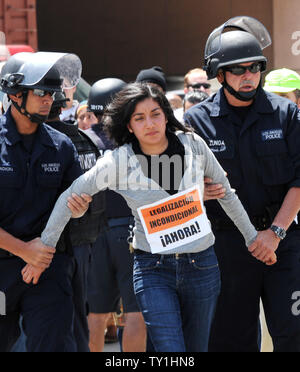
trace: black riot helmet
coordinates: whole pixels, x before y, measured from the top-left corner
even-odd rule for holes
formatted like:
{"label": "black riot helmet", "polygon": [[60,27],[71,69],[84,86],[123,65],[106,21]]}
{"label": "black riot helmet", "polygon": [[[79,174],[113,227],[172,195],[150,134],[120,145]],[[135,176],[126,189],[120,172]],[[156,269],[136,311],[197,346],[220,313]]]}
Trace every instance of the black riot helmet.
{"label": "black riot helmet", "polygon": [[8,94],[15,94],[22,90],[17,84],[23,79],[23,75],[19,74],[19,72],[22,66],[28,59],[32,58],[32,53],[22,52],[23,53],[18,53],[9,58],[7,62],[4,65],[1,71],[0,78],[0,87],[2,91]]}
{"label": "black riot helmet", "polygon": [[213,31],[208,38],[205,49],[205,64],[204,68],[208,75],[208,79],[212,79],[216,77],[219,69],[225,66],[233,65],[233,64],[259,61],[263,62],[265,67],[267,60],[263,55],[263,50],[272,43],[270,35],[264,25],[254,18],[245,16],[239,16],[231,19]]}
{"label": "black riot helmet", "polygon": [[107,79],[102,79],[94,83],[90,91],[88,102],[88,111],[94,112],[96,116],[97,115],[103,115],[105,108],[111,101],[117,93],[123,89],[126,85],[125,81],[115,78],[105,78]]}
{"label": "black riot helmet", "polygon": [[[215,78],[219,70],[224,67],[236,64],[259,61],[263,63],[263,70],[264,72],[266,69],[267,58],[263,56],[261,48],[256,38],[252,35],[244,31],[240,31],[236,30],[225,33],[221,35],[221,44],[220,49],[209,61],[206,70],[209,79]],[[215,43],[219,42],[215,39]]]}
{"label": "black riot helmet", "polygon": [[[36,89],[49,92],[58,92],[62,91],[62,86],[66,79],[65,75],[71,65],[76,67],[76,70],[81,63],[80,58],[73,54],[45,52],[38,52],[36,53],[22,53],[12,56],[3,67],[0,76],[0,87],[3,92],[14,95],[22,91],[22,105],[18,106],[17,102],[11,102],[14,106],[21,114],[26,116],[33,122],[40,124],[48,118],[38,114],[30,114],[26,109],[28,91]],[[67,76],[69,82],[69,73]]]}
{"label": "black riot helmet", "polygon": [[[207,41],[205,49],[205,64],[204,69],[207,73],[208,79],[212,79],[216,77],[220,69],[237,64],[252,62],[261,62],[261,67],[260,71],[266,71],[267,59],[263,54],[263,50],[272,43],[270,35],[264,25],[254,18],[245,16],[239,16],[231,19],[215,30],[211,33]],[[256,92],[241,95],[237,93],[227,84],[225,78],[225,87],[237,98],[244,101],[248,101],[254,97]]]}

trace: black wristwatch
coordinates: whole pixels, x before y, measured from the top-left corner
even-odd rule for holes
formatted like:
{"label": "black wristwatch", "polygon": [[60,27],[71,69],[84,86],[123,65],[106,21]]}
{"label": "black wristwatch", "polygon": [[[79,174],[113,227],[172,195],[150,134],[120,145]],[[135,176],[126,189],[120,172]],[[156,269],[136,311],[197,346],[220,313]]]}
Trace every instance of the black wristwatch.
{"label": "black wristwatch", "polygon": [[272,225],[270,228],[276,235],[278,237],[282,240],[286,237],[286,231],[282,228],[275,225]]}

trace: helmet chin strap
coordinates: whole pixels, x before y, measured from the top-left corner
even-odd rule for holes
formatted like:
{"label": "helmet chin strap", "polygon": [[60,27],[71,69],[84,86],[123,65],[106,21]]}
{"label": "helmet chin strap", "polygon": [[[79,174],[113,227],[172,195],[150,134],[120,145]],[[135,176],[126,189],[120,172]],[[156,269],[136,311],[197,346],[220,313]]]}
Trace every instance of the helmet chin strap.
{"label": "helmet chin strap", "polygon": [[223,87],[233,96],[239,100],[244,102],[248,102],[254,99],[257,94],[258,89],[255,89],[249,92],[240,92],[233,89],[228,83],[225,76],[224,77],[224,81],[222,84]]}
{"label": "helmet chin strap", "polygon": [[48,115],[31,114],[26,110],[26,106],[28,95],[28,91],[23,91],[22,94],[22,104],[20,107],[16,102],[12,101],[13,106],[18,110],[18,112],[25,116],[32,122],[39,124],[39,125],[43,123],[47,120],[48,116]]}

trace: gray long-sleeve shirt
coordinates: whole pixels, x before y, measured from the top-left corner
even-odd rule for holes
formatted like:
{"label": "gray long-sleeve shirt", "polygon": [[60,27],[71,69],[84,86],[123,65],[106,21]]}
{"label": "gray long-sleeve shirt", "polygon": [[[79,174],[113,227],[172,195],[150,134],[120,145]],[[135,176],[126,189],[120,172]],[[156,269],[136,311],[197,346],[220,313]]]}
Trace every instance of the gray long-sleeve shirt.
{"label": "gray long-sleeve shirt", "polygon": [[[129,143],[112,151],[108,151],[98,161],[96,166],[75,181],[59,198],[41,238],[44,244],[55,247],[62,231],[71,217],[71,213],[67,206],[67,199],[74,193],[79,195],[83,193],[93,195],[107,188],[114,190],[124,197],[135,218],[135,225],[133,247],[147,252],[151,251],[143,226],[138,213],[138,209],[146,205],[150,205],[171,196],[155,182],[144,175],[140,162]],[[236,194],[231,188],[224,171],[207,145],[199,136],[193,133],[187,133],[177,132],[176,134],[185,147],[185,159],[187,166],[179,188],[179,192],[189,189],[194,186],[199,186],[202,195],[204,191],[204,177],[212,178],[214,184],[223,184],[226,190],[225,197],[218,201],[226,213],[232,220],[243,235],[247,246],[251,244],[256,237],[257,233]],[[211,231],[209,234],[190,243],[181,245],[175,249],[163,252],[163,254],[178,253],[195,253],[205,250],[214,244],[215,238]]]}

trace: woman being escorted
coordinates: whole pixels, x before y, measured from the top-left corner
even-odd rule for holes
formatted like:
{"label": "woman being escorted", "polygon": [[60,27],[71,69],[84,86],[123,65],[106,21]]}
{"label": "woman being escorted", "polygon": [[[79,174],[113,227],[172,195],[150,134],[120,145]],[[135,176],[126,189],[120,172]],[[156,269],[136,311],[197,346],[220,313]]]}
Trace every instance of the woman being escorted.
{"label": "woman being escorted", "polygon": [[[223,170],[203,140],[177,121],[165,96],[158,90],[148,85],[134,83],[126,86],[107,108],[105,123],[107,131],[118,147],[113,151],[107,151],[94,168],[75,181],[69,189],[61,195],[42,235],[42,243],[55,247],[61,233],[71,217],[71,213],[67,206],[69,197],[74,193],[80,195],[84,193],[92,195],[106,188],[113,189],[125,198],[135,218],[135,227],[133,244],[135,261],[133,278],[136,296],[147,325],[152,342],[157,352],[192,352],[207,351],[210,329],[220,289],[220,276],[217,259],[214,252],[214,237],[203,206],[204,176],[212,179],[214,184],[223,184],[226,191],[225,196],[218,201],[243,235],[248,247],[254,242],[257,234],[237,196],[231,188]],[[33,267],[27,266],[23,271],[24,280],[28,282],[37,281],[40,274]],[[267,264],[276,263],[276,256],[270,248],[261,260]]]}

